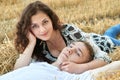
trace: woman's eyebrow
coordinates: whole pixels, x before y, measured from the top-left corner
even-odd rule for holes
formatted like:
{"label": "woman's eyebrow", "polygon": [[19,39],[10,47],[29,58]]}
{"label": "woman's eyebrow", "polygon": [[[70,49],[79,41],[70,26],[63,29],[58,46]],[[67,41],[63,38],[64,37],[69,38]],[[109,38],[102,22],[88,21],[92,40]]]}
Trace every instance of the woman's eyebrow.
{"label": "woman's eyebrow", "polygon": [[42,21],[50,20],[48,19],[50,18],[46,18],[42,19]]}
{"label": "woman's eyebrow", "polygon": [[42,19],[42,21],[47,20],[47,18],[43,18],[45,19]]}

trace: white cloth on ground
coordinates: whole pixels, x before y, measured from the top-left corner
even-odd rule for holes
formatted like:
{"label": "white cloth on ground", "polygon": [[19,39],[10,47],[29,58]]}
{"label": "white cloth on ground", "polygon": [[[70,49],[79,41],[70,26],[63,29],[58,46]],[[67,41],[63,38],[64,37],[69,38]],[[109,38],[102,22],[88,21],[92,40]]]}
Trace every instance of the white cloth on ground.
{"label": "white cloth on ground", "polygon": [[89,72],[91,71],[87,71],[81,74],[71,74],[67,72],[63,71],[61,71],[56,67],[47,63],[43,62],[34,62],[36,63],[32,63],[28,66],[12,71],[1,76],[0,75],[0,80],[94,80],[91,73]]}

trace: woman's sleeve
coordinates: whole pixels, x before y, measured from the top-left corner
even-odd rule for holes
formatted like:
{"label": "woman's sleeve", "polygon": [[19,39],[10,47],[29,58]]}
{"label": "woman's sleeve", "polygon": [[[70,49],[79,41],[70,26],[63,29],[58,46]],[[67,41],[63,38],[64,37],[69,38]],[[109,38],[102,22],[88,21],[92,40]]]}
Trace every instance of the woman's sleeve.
{"label": "woman's sleeve", "polygon": [[[96,45],[92,39],[88,38],[87,37],[85,41],[89,43],[93,49],[94,53],[94,59],[98,59],[103,60],[108,63],[110,63],[112,61],[108,54],[109,53],[107,53],[103,51]],[[91,34],[87,34],[87,36],[89,35]]]}
{"label": "woman's sleeve", "polygon": [[112,61],[108,54],[106,52],[102,51],[97,51],[95,54],[94,59],[98,59],[103,60],[108,63],[111,63]]}
{"label": "woman's sleeve", "polygon": [[90,42],[90,44],[93,48],[94,52],[94,59],[100,59],[106,61],[108,63],[112,62],[111,61],[111,60],[106,52],[101,51],[101,49],[94,43],[92,38],[90,37],[92,33],[87,33],[83,31],[77,26],[73,24],[65,24],[64,29],[62,31],[63,35],[65,36],[66,40],[70,42],[71,41],[85,41],[86,43],[86,40],[89,44]]}

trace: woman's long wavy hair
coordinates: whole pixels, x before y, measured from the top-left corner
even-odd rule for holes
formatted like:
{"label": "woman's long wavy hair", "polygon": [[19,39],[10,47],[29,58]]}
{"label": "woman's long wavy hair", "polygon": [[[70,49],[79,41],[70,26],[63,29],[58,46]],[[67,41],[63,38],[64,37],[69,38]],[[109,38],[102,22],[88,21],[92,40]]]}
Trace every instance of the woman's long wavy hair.
{"label": "woman's long wavy hair", "polygon": [[[30,29],[31,23],[31,17],[39,12],[41,12],[41,11],[45,13],[47,15],[48,15],[52,22],[53,28],[55,30],[59,30],[61,28],[61,24],[59,19],[57,15],[56,16],[55,12],[51,11],[53,10],[51,9],[46,5],[43,3],[39,1],[37,1],[32,3],[31,3],[24,9],[20,19],[17,24],[16,26],[17,28],[15,43],[15,46],[18,51],[18,52],[22,53],[25,49],[27,46],[29,42],[28,37],[27,39],[27,34]],[[34,56],[38,59],[36,60],[45,61],[49,62],[49,60],[48,60],[43,56],[42,51],[43,53],[43,48],[41,44],[40,46],[41,40],[39,39],[37,39],[36,45],[34,49],[32,57],[33,56]]]}

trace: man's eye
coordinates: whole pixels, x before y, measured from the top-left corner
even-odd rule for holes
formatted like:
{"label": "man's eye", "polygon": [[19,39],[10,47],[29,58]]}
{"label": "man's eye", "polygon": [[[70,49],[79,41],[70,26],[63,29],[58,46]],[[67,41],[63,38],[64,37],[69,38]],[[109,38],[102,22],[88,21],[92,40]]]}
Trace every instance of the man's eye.
{"label": "man's eye", "polygon": [[79,56],[81,55],[77,52],[75,53]]}
{"label": "man's eye", "polygon": [[71,48],[74,46],[70,45],[68,46]]}
{"label": "man's eye", "polygon": [[82,56],[80,54],[82,53],[78,50],[80,49],[76,49],[76,53],[78,56]]}

